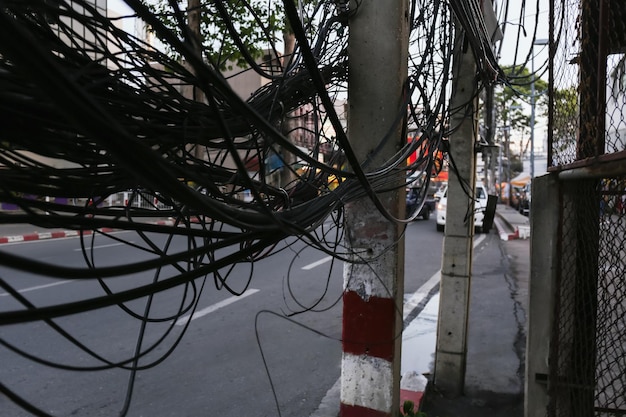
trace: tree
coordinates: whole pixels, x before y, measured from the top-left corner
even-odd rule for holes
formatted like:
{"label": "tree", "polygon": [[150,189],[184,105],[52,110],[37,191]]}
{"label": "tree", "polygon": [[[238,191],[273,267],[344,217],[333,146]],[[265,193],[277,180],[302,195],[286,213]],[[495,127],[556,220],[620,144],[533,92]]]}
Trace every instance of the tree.
{"label": "tree", "polygon": [[[283,3],[279,1],[270,4],[262,0],[236,1],[232,0],[214,1],[187,0],[187,12],[186,16],[179,12],[171,0],[152,0],[151,10],[162,18],[163,22],[180,36],[185,36],[185,32],[188,28],[196,39],[194,47],[204,60],[220,71],[232,70],[235,66],[242,69],[250,68],[260,58],[265,56],[268,49],[274,50],[271,56],[272,64],[278,61],[273,57],[282,57],[283,72],[289,65],[296,49],[296,41],[291,22],[285,16]],[[283,161],[280,178],[280,186],[286,188],[292,187],[297,174],[290,168],[296,161],[296,155],[277,149]],[[292,112],[286,111],[279,128],[292,143],[298,124]],[[319,0],[302,0],[297,2],[300,8],[300,17],[306,27],[307,23],[305,17],[318,8]],[[283,48],[282,55],[277,49],[278,33],[282,33]],[[178,50],[168,49],[166,53],[175,58],[180,58]],[[184,17],[188,20],[185,26]],[[200,93],[193,96],[200,97]]]}
{"label": "tree", "polygon": [[[290,23],[285,17],[282,1],[273,2],[269,8],[267,1],[259,0],[237,1],[233,0],[217,1],[208,1],[188,0],[188,15],[197,14],[199,18],[203,55],[204,59],[220,70],[232,69],[233,65],[243,68],[249,67],[248,59],[259,59],[268,48],[277,51],[280,33],[285,46],[283,50],[293,52],[294,38]],[[185,37],[184,17],[177,13],[176,8],[172,7],[172,0],[142,0],[171,29],[181,37]],[[318,7],[319,0],[307,0],[299,2],[303,17]],[[168,48],[166,53],[175,58],[179,57],[179,52]]]}
{"label": "tree", "polygon": [[[502,133],[503,143],[503,152],[507,157],[511,155],[510,159],[514,159],[517,157],[511,149],[510,137],[516,132],[523,135],[525,130],[530,126],[531,84],[533,80],[533,74],[525,67],[521,68],[514,66],[502,67],[509,83],[495,92],[496,121],[496,125]],[[548,87],[548,83],[540,78],[535,73],[534,77],[535,91],[535,105],[543,109],[547,108],[547,102],[545,93]],[[521,163],[514,166],[519,167]]]}
{"label": "tree", "polygon": [[579,112],[578,93],[576,87],[570,87],[562,90],[554,90],[553,95],[553,104],[552,113],[546,108],[544,116],[552,118],[552,147],[555,152],[562,153],[575,154],[576,150],[576,140],[578,129],[578,116]]}
{"label": "tree", "polygon": [[[247,67],[246,54],[253,59],[261,57],[265,48],[274,46],[277,40],[276,34],[283,30],[284,26],[281,21],[282,11],[279,1],[273,9],[268,8],[266,3],[254,0],[248,2],[234,1],[212,2],[200,2],[196,0],[188,0],[188,16],[198,16],[202,44],[203,58],[221,70],[232,68],[233,64],[242,67]],[[143,0],[154,13],[160,17],[167,27],[174,31],[182,38],[186,37],[185,16],[180,14],[172,5],[170,0],[159,0],[155,1]],[[166,53],[175,58],[180,58],[179,51],[169,48],[166,43]],[[241,49],[241,45],[245,45],[245,55]],[[231,36],[233,32],[237,32],[237,37]]]}
{"label": "tree", "polygon": [[[521,69],[514,66],[502,67],[510,83],[495,93],[496,110],[496,126],[510,126],[511,131],[519,131],[530,125],[530,116],[526,114],[526,110],[523,105],[525,103],[530,105],[532,76],[530,71],[525,67]],[[535,75],[535,97],[536,105],[541,108],[546,108],[546,93],[548,87],[548,83]]]}

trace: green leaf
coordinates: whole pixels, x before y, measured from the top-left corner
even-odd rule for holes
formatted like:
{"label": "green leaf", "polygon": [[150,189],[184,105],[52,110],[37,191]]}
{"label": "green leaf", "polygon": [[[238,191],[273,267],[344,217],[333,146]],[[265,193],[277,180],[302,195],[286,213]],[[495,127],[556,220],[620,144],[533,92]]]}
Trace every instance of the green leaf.
{"label": "green leaf", "polygon": [[415,406],[414,402],[409,400],[406,400],[403,405],[403,413],[408,416],[414,416],[414,411],[413,411]]}

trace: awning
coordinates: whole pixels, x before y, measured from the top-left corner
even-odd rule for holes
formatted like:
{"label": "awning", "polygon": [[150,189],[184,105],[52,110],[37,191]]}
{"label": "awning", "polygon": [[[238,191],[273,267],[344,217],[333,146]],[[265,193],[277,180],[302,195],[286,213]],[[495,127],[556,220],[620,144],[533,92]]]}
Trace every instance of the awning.
{"label": "awning", "polygon": [[513,186],[520,187],[524,187],[531,179],[530,174],[523,172],[522,172],[510,181]]}
{"label": "awning", "polygon": [[271,153],[265,161],[265,167],[267,172],[272,172],[280,170],[284,167],[284,162],[282,158],[276,154],[275,153]]}
{"label": "awning", "polygon": [[437,176],[432,178],[433,181],[448,181],[448,171],[440,171]]}

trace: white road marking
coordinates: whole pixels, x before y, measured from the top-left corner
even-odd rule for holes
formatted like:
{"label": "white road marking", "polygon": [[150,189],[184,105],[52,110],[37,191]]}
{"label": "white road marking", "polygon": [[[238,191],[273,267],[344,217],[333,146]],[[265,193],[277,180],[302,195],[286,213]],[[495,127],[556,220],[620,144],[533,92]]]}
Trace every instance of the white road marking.
{"label": "white road marking", "polygon": [[[42,285],[26,288],[18,291],[18,293],[23,293],[38,290],[47,288],[72,282],[72,280],[66,280],[62,281],[58,281],[53,283]],[[6,293],[0,293],[0,296],[7,296],[10,294]]]}
{"label": "white road marking", "polygon": [[[113,247],[117,246],[126,245],[126,243],[118,242],[120,243],[116,243],[101,245],[93,246],[87,246],[84,248],[88,251],[91,249],[98,249],[102,248]],[[75,248],[74,251],[83,251],[83,249],[81,248]],[[131,243],[135,243],[133,242],[128,242]]]}
{"label": "white road marking", "polygon": [[309,270],[314,268],[327,262],[329,262],[332,258],[332,256],[328,256],[326,257],[321,259],[317,261],[304,266],[300,269],[305,270]]}
{"label": "white road marking", "polygon": [[178,318],[175,324],[179,326],[185,325],[188,321],[196,319],[202,317],[211,313],[219,309],[227,306],[248,296],[252,295],[260,291],[259,289],[249,289],[242,294],[238,296],[233,296],[200,310],[195,311],[192,316],[188,315]]}

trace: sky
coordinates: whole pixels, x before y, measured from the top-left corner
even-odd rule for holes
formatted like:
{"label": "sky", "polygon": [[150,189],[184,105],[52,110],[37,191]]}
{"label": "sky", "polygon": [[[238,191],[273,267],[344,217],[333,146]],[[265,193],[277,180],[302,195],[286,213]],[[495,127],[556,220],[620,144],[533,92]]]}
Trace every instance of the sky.
{"label": "sky", "polygon": [[[523,63],[527,58],[535,30],[537,39],[545,39],[549,38],[548,12],[549,0],[493,0],[496,14],[501,25],[505,23],[500,58],[501,65],[512,65],[516,63]],[[535,46],[534,51],[536,68],[540,68],[547,59],[547,47]],[[108,0],[108,8],[122,14],[130,13],[130,9],[125,4],[124,0]],[[521,26],[526,31],[526,37],[521,31]],[[516,45],[518,45],[518,32],[519,34],[519,44],[516,55]],[[538,14],[538,24],[535,24],[535,18]],[[508,2],[508,13],[505,14]]]}
{"label": "sky", "polygon": [[130,12],[130,10],[126,4],[123,0],[108,0],[108,8],[117,12],[123,15]]}
{"label": "sky", "polygon": [[[540,39],[547,40],[549,36],[549,4],[548,0],[495,0],[496,11],[500,25],[505,24],[500,57],[500,65],[511,65],[525,62],[533,43],[533,39]],[[536,45],[533,50],[535,57],[535,67],[539,68],[546,62],[548,55],[546,46]],[[508,14],[504,14],[508,3]],[[529,69],[532,62],[528,62]]]}
{"label": "sky", "polygon": [[[504,34],[500,51],[499,64],[503,66],[524,64],[529,70],[534,69],[540,78],[547,82],[548,78],[547,70],[548,50],[548,45],[533,45],[533,40],[547,41],[549,37],[549,0],[493,0],[495,5],[496,14],[500,23],[506,23]],[[545,152],[547,134],[546,127],[546,120],[536,113],[535,126],[535,153]],[[529,129],[524,134],[518,133],[510,139],[514,142],[523,142],[528,140]],[[508,3],[508,14],[504,13]],[[535,172],[539,165],[535,163]],[[526,114],[531,114],[529,109]]]}

